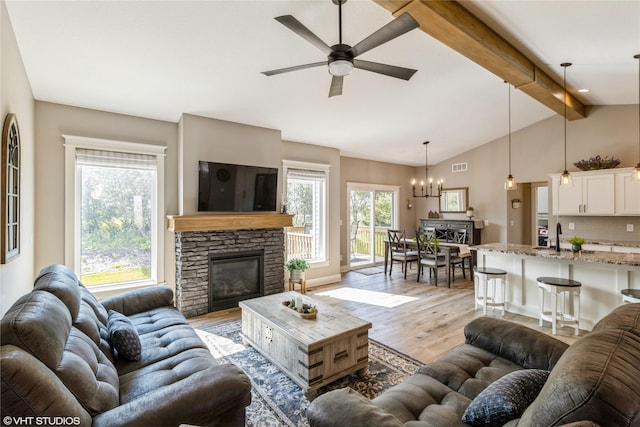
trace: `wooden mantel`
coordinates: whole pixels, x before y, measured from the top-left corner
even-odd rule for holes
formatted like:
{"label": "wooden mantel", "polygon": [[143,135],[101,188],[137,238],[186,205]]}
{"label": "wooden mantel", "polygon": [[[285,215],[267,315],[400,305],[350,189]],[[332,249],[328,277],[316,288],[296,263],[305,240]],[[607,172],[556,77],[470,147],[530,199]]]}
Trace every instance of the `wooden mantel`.
{"label": "wooden mantel", "polygon": [[167,216],[167,227],[169,231],[176,232],[211,231],[222,230],[254,229],[279,228],[289,227],[293,225],[293,215],[269,213],[271,214],[213,214],[191,215],[171,215]]}

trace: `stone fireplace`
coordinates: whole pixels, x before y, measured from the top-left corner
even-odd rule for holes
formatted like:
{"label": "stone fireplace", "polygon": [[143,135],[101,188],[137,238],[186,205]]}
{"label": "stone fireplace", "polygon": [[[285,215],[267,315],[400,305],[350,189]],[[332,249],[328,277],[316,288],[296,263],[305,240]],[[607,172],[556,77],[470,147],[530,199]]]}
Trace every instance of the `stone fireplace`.
{"label": "stone fireplace", "polygon": [[237,306],[239,300],[282,292],[284,288],[284,276],[285,238],[284,227],[291,225],[291,216],[278,214],[241,214],[237,215],[207,215],[169,216],[169,230],[175,232],[176,260],[176,306],[187,318]]}

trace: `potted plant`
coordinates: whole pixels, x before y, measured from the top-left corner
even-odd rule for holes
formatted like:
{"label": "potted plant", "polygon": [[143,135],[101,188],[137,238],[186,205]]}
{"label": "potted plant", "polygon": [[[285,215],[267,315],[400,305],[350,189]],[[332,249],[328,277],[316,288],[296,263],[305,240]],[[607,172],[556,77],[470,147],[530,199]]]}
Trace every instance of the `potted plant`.
{"label": "potted plant", "polygon": [[468,206],[466,210],[466,213],[467,217],[472,218],[474,215],[474,207],[472,206]]}
{"label": "potted plant", "polygon": [[572,250],[573,252],[577,252],[581,251],[582,246],[585,242],[586,241],[582,238],[575,236],[568,240],[568,241],[572,246]]}
{"label": "potted plant", "polygon": [[307,260],[299,258],[292,258],[285,264],[285,268],[289,271],[290,275],[290,280],[296,283],[301,283],[303,277],[302,273],[310,268],[310,266]]}

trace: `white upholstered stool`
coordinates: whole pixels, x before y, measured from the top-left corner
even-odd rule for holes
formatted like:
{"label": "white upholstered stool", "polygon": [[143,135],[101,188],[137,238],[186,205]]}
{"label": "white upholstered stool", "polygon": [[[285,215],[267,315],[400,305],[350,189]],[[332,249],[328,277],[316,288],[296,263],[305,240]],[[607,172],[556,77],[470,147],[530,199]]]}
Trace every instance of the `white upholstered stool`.
{"label": "white upholstered stool", "polygon": [[640,290],[634,289],[623,289],[622,291],[621,289],[622,298],[623,302],[636,303],[640,303]]}
{"label": "white upholstered stool", "polygon": [[[556,335],[557,326],[573,326],[575,329],[575,335],[579,335],[580,299],[580,290],[582,285],[579,281],[568,279],[553,277],[537,277],[539,292],[540,313],[539,316],[539,325],[543,327],[543,321],[549,321],[552,325],[552,334]],[[545,311],[544,307],[545,295],[545,291],[550,295],[551,307],[551,311]],[[573,300],[574,307],[570,314],[567,310],[567,301],[565,296],[568,296],[569,302]],[[563,295],[563,307],[562,311],[558,311],[558,295]]]}
{"label": "white upholstered stool", "polygon": [[[506,281],[507,271],[501,269],[486,267],[474,267],[475,303],[475,310],[479,306],[483,306],[483,314],[486,315],[488,306],[493,308],[500,307],[503,316],[505,312],[506,288]],[[496,282],[500,282],[501,287],[500,299],[497,295]],[[491,286],[491,295],[488,295],[488,290],[490,284]]]}

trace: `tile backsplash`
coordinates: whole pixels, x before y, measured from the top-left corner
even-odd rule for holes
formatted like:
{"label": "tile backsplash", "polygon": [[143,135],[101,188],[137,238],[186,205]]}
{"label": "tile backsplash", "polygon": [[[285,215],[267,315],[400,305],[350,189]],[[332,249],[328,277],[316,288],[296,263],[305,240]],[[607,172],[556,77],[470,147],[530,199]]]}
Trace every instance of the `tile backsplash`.
{"label": "tile backsplash", "polygon": [[[605,217],[561,216],[557,219],[561,224],[563,233],[560,240],[566,240],[574,236],[578,236],[583,238],[588,241],[607,243],[632,243],[635,247],[640,241],[640,217]],[[634,232],[627,231],[627,224],[632,224]],[[555,236],[555,229],[550,229],[548,234]],[[574,223],[574,229],[570,229],[570,223]]]}

